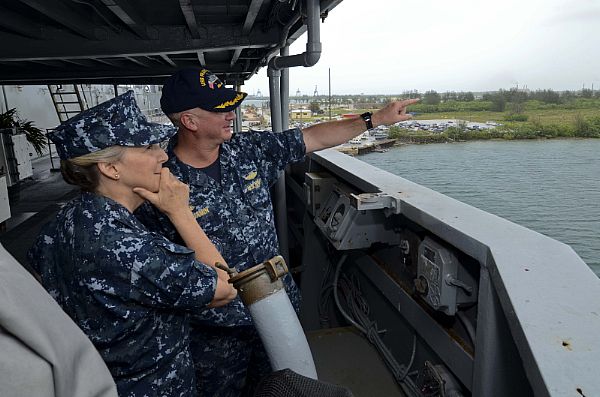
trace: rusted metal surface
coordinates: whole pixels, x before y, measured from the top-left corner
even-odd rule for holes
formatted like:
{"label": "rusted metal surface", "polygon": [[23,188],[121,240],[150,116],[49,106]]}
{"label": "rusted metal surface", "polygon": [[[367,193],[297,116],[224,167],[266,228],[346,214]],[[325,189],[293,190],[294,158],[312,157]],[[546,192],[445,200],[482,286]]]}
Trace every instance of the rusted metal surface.
{"label": "rusted metal surface", "polygon": [[255,266],[240,273],[230,272],[231,277],[229,281],[238,291],[243,303],[248,306],[282,289],[283,285],[281,277],[287,273],[288,269],[284,260],[281,256],[275,256],[267,261]]}

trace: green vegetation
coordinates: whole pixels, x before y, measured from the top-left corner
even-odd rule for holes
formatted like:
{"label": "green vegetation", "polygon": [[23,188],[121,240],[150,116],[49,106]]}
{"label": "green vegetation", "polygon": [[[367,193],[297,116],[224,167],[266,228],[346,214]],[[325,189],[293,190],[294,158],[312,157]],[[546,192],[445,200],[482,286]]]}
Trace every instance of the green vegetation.
{"label": "green vegetation", "polygon": [[398,139],[400,142],[417,143],[451,142],[456,141],[502,139],[508,140],[519,139],[560,138],[600,138],[600,117],[593,117],[587,118],[579,114],[568,123],[558,124],[543,124],[537,121],[527,122],[510,121],[494,129],[469,131],[464,126],[450,127],[444,132],[439,134],[433,134],[421,131],[413,131],[395,126],[390,128],[390,138]]}
{"label": "green vegetation", "polygon": [[[441,98],[450,98],[436,105],[421,103],[410,108],[415,114],[415,119],[459,119],[475,122],[500,121],[503,125],[491,130],[471,131],[462,126],[448,128],[444,133],[431,137],[433,134],[393,128],[391,135],[404,142],[444,142],[483,139],[527,139],[569,137],[600,138],[600,93],[587,90],[560,93],[550,90],[543,90],[528,92],[511,89],[485,94],[482,99],[469,101],[462,95],[460,101],[457,96],[442,94]],[[426,95],[433,95],[429,91]]]}
{"label": "green vegetation", "polygon": [[527,121],[529,116],[521,113],[513,113],[506,115],[504,118],[505,121],[511,121],[522,122]]}
{"label": "green vegetation", "polygon": [[8,129],[17,127],[18,131],[23,132],[26,136],[26,138],[31,144],[38,155],[42,155],[47,142],[46,137],[42,130],[34,126],[32,121],[23,120],[18,117],[15,107],[0,115],[0,129],[8,128]]}
{"label": "green vegetation", "polygon": [[439,105],[441,101],[441,96],[435,91],[427,91],[424,95],[422,99],[422,103],[425,105]]}
{"label": "green vegetation", "polygon": [[[474,131],[466,129],[466,125],[453,126],[442,133],[433,133],[425,131],[415,131],[392,127],[389,136],[404,142],[424,143],[433,142],[447,142],[480,139],[525,139],[570,137],[600,138],[600,91],[587,90],[558,92],[551,90],[526,91],[514,89],[485,93],[482,98],[477,98],[470,92],[451,92],[441,93],[431,90],[422,94],[416,91],[405,92],[401,95],[391,96],[368,96],[338,97],[331,100],[336,106],[332,109],[333,117],[346,113],[360,114],[366,111],[373,111],[384,106],[392,100],[408,98],[421,98],[421,102],[408,108],[415,120],[438,119],[456,119],[477,122],[495,121],[503,124],[493,129]],[[318,101],[323,109],[326,102]]]}

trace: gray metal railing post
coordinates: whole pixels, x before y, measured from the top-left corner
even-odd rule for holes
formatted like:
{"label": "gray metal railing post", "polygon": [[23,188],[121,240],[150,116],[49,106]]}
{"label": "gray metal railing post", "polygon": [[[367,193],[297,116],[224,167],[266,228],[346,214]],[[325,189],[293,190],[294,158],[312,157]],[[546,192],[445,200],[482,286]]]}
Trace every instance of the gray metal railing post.
{"label": "gray metal railing post", "polygon": [[48,133],[51,131],[53,131],[53,129],[46,129],[46,136],[48,144],[49,156],[51,164],[50,172],[51,171],[58,171],[61,169],[56,167],[55,166],[53,160],[52,147],[52,143],[50,139],[49,138]]}
{"label": "gray metal railing post", "polygon": [[[273,187],[274,207],[276,226],[280,250],[280,255],[284,257],[286,263],[289,262],[289,250],[287,230],[287,210],[285,190],[285,172],[280,172],[279,178]],[[271,123],[273,132],[282,132],[282,113],[280,85],[281,71],[270,68],[268,69],[271,115]]]}
{"label": "gray metal railing post", "polygon": [[281,74],[281,70],[279,70],[268,68],[269,86],[270,99],[271,119],[272,132],[282,132],[281,102],[280,81]]}
{"label": "gray metal railing post", "polygon": [[[280,87],[281,107],[281,115],[282,131],[289,129],[289,68],[281,69]],[[281,49],[281,57],[289,55],[289,45],[287,45]]]}
{"label": "gray metal railing post", "polygon": [[[242,131],[242,123],[241,106],[238,106],[235,110],[234,130],[237,132],[238,131]],[[235,85],[235,90],[239,92],[241,89],[240,83]]]}
{"label": "gray metal railing post", "polygon": [[[290,67],[300,66],[309,67],[317,63],[321,54],[320,31],[320,0],[305,0],[307,15],[306,21],[308,38],[305,53],[288,56],[288,33],[291,25],[285,26],[281,44],[281,56],[275,56],[270,59],[267,72],[269,80],[272,131],[279,132],[289,125],[289,73],[286,69]],[[278,180],[273,188],[276,226],[280,245],[280,253],[289,264],[289,250],[288,237],[285,172],[281,172]],[[282,113],[286,113],[284,125]],[[299,15],[293,21],[299,19]],[[283,76],[281,70],[285,70]]]}

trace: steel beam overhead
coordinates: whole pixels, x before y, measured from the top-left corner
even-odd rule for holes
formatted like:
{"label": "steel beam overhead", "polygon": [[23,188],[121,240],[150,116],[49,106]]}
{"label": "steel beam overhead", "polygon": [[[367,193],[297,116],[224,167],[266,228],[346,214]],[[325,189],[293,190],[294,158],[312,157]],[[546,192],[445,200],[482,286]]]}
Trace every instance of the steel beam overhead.
{"label": "steel beam overhead", "polygon": [[0,26],[5,28],[18,34],[36,39],[41,39],[43,38],[41,26],[26,18],[25,18],[18,14],[0,7]]}
{"label": "steel beam overhead", "polygon": [[85,18],[72,10],[59,1],[54,1],[50,2],[41,0],[20,0],[21,2],[42,13],[56,22],[66,27],[82,37],[94,40],[97,39],[93,26],[85,22]]}
{"label": "steel beam overhead", "polygon": [[31,60],[30,62],[47,66],[58,68],[64,68],[65,66],[64,62],[55,60]]}
{"label": "steel beam overhead", "polygon": [[261,7],[263,3],[263,0],[252,0],[248,10],[242,30],[244,35],[247,35],[251,30],[254,24]]}
{"label": "steel beam overhead", "polygon": [[101,0],[104,5],[139,37],[143,39],[150,39],[143,20],[135,8],[126,0]]}
{"label": "steel beam overhead", "polygon": [[144,67],[148,68],[151,66],[146,62],[142,61],[133,57],[126,57],[124,58],[139,65]]}
{"label": "steel beam overhead", "polygon": [[241,48],[238,48],[234,50],[234,53],[230,62],[230,65],[233,66],[235,65],[238,60],[242,50]]}
{"label": "steel beam overhead", "polygon": [[191,35],[195,39],[200,39],[201,35],[199,29],[191,0],[179,0],[181,10],[184,16]]}
{"label": "steel beam overhead", "polygon": [[[5,48],[0,56],[0,60],[16,61],[30,59],[33,55],[35,59],[109,57],[156,55],[162,53],[176,54],[188,52],[227,51],[239,48],[264,48],[269,46],[272,40],[266,33],[260,33],[244,42],[240,42],[239,38],[232,37],[229,31],[220,27],[211,27],[209,38],[194,40],[186,39],[181,26],[177,29],[159,29],[160,41],[135,39],[131,37],[115,36],[109,36],[107,40],[94,40],[87,42],[85,47],[75,48],[76,43],[72,40],[53,41],[49,42],[41,40],[36,41],[16,39],[11,34],[12,42],[11,48]],[[10,39],[7,35],[0,32],[0,43]],[[219,39],[220,45],[213,44],[215,39]]]}
{"label": "steel beam overhead", "polygon": [[114,67],[118,67],[120,66],[118,62],[115,62],[115,60],[111,59],[93,58],[94,61],[102,63],[106,65]]}
{"label": "steel beam overhead", "polygon": [[204,67],[206,64],[205,56],[203,52],[202,51],[198,51],[197,54],[198,60],[201,66]]}
{"label": "steel beam overhead", "polygon": [[[116,82],[126,84],[129,77],[137,83],[160,81],[180,68],[202,66],[236,83],[242,83],[259,71],[282,45],[282,37],[293,37],[305,30],[297,10],[291,9],[296,2],[273,0],[180,0],[174,1],[154,0],[16,0],[0,4],[0,42],[4,43],[0,57],[0,84],[45,84],[44,72],[48,81],[61,82],[69,81],[68,76],[80,83],[108,82],[114,78]],[[30,61],[60,61],[72,67],[65,68],[49,67],[44,70]],[[321,0],[321,15],[329,11],[334,3],[330,0]],[[277,10],[277,14],[272,16],[270,10]]]}
{"label": "steel beam overhead", "polygon": [[167,54],[159,54],[162,59],[170,65],[174,67],[177,67],[177,64],[173,61],[171,60]]}
{"label": "steel beam overhead", "polygon": [[67,59],[62,60],[67,63],[72,64],[83,67],[94,67],[95,63],[91,60],[81,59],[77,60]]}

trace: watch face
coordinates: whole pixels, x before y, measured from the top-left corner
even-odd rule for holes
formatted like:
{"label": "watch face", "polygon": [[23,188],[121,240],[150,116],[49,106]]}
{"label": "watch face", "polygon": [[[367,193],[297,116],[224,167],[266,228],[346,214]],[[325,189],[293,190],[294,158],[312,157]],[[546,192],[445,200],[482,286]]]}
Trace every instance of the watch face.
{"label": "watch face", "polygon": [[373,128],[372,120],[371,119],[372,113],[370,112],[366,112],[360,115],[360,116],[364,121],[368,130]]}

